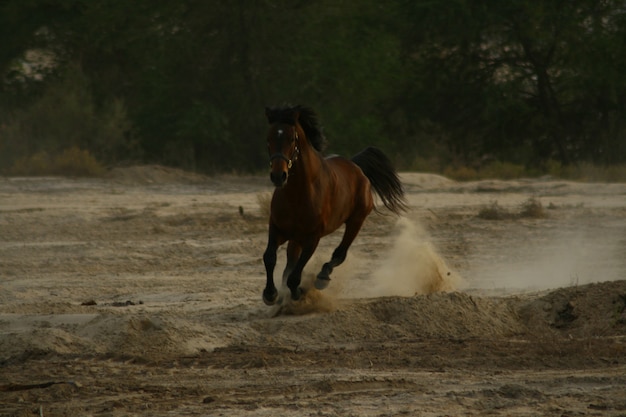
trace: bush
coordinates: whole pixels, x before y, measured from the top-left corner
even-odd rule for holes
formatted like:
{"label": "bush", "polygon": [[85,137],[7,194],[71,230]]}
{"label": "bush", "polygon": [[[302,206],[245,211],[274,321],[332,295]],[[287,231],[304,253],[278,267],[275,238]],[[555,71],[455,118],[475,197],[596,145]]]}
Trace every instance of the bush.
{"label": "bush", "polygon": [[[128,159],[132,151],[131,128],[124,103],[120,100],[111,100],[97,107],[92,96],[89,81],[79,67],[70,65],[62,77],[51,81],[40,96],[27,105],[14,111],[9,115],[5,115],[0,125],[0,166],[9,167],[13,166],[17,172],[47,172],[51,167],[65,165],[72,168],[82,166],[79,172],[93,172],[89,167],[94,162],[89,159],[96,157],[99,161],[114,162],[121,158]],[[60,158],[54,162],[49,158]],[[86,155],[81,150],[88,151]]]}
{"label": "bush", "polygon": [[508,219],[514,216],[504,208],[499,205],[497,201],[494,201],[488,206],[481,209],[478,214],[479,218],[487,220],[499,220]]}
{"label": "bush", "polygon": [[445,177],[453,179],[459,181],[470,181],[479,179],[478,173],[475,169],[465,166],[461,166],[455,167],[449,166],[444,169],[443,174]]}
{"label": "bush", "polygon": [[525,218],[542,218],[547,217],[546,213],[541,202],[538,198],[531,197],[522,204],[521,210],[518,216]]}
{"label": "bush", "polygon": [[523,218],[531,218],[538,219],[548,217],[539,199],[534,197],[531,197],[522,204],[519,213],[513,213],[500,206],[497,201],[492,202],[491,205],[484,207],[479,211],[478,216],[479,218],[487,220],[501,220]]}
{"label": "bush", "polygon": [[99,162],[86,150],[82,150],[76,146],[65,150],[58,154],[51,157],[44,150],[30,156],[18,159],[6,174],[13,175],[33,176],[54,175],[81,176],[100,176],[106,171]]}

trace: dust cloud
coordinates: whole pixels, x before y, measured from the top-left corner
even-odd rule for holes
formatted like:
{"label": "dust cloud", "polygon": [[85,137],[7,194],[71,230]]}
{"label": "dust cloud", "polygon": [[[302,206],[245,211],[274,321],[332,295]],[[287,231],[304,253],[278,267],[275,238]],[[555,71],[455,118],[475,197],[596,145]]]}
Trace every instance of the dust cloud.
{"label": "dust cloud", "polygon": [[481,289],[503,290],[510,292],[541,290],[623,279],[621,272],[626,264],[620,249],[623,245],[621,234],[606,230],[573,230],[557,232],[541,240],[522,240],[518,244],[499,248],[499,256],[490,263],[482,262],[473,266],[466,272],[472,288]]}
{"label": "dust cloud", "polygon": [[422,294],[445,291],[454,291],[464,286],[464,281],[461,276],[449,267],[433,245],[427,232],[418,224],[406,218],[400,218],[395,227],[397,235],[392,246],[383,256],[380,267],[374,270],[360,287],[353,290],[351,297],[366,298],[390,296],[398,296],[407,297]]}
{"label": "dust cloud", "polygon": [[[363,259],[363,254],[353,250],[349,252],[346,261],[333,271],[331,283],[327,289],[318,292],[313,286],[315,274],[330,256],[327,249],[315,254],[305,269],[302,279],[302,286],[305,290],[304,297],[297,303],[291,303],[288,290],[284,286],[279,290],[282,302],[270,315],[289,314],[299,315],[320,312],[330,312],[340,307],[344,300],[395,296],[408,297],[423,294],[454,291],[466,287],[465,281],[458,273],[449,268],[432,243],[429,234],[417,223],[405,218],[400,218],[395,225],[393,244],[380,251],[380,266],[373,270],[365,270],[363,265],[371,265],[371,260]],[[277,265],[276,270],[281,270],[282,265]]]}

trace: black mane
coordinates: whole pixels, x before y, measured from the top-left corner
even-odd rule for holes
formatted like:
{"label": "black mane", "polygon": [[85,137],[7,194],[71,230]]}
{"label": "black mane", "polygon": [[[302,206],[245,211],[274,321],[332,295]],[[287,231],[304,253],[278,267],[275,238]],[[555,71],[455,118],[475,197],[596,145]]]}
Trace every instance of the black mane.
{"label": "black mane", "polygon": [[304,131],[308,141],[315,149],[321,152],[325,150],[327,143],[316,113],[311,108],[300,105],[293,106],[287,105],[285,106],[266,108],[266,115],[270,124],[281,123],[295,125],[295,112],[299,112],[298,121]]}

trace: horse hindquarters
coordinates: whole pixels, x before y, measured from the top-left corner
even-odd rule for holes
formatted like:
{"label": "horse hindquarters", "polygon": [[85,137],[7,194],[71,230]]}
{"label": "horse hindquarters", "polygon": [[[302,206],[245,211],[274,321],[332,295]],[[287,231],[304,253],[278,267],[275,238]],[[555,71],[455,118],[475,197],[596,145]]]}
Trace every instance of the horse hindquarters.
{"label": "horse hindquarters", "polygon": [[359,167],[369,182],[362,177],[362,181],[355,181],[359,184],[354,195],[354,205],[352,213],[345,222],[346,228],[341,243],[335,250],[330,261],[323,266],[315,282],[316,288],[322,289],[328,286],[333,268],[341,264],[345,260],[348,250],[361,228],[365,219],[374,207],[371,188],[379,195],[385,206],[393,212],[399,214],[406,209],[403,187],[389,159],[379,150],[373,147],[369,147],[352,158],[352,162]]}
{"label": "horse hindquarters", "polygon": [[334,251],[330,261],[324,264],[315,282],[315,287],[320,290],[325,288],[329,285],[330,279],[330,275],[335,267],[339,266],[345,261],[348,250],[362,227],[365,220],[372,210],[374,205],[369,181],[363,176],[359,170],[354,169],[354,165],[350,164],[354,173],[359,177],[354,181],[355,187],[351,192],[353,206],[350,214],[344,222],[345,226],[344,234],[340,243]]}

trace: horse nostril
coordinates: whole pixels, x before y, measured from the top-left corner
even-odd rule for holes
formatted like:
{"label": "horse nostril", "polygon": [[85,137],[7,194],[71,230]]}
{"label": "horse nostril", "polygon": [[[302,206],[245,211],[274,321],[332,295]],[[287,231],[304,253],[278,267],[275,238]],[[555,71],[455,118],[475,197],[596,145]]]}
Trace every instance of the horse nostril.
{"label": "horse nostril", "polygon": [[284,184],[286,182],[287,178],[287,173],[283,171],[281,177],[282,182],[281,180],[281,182]]}

